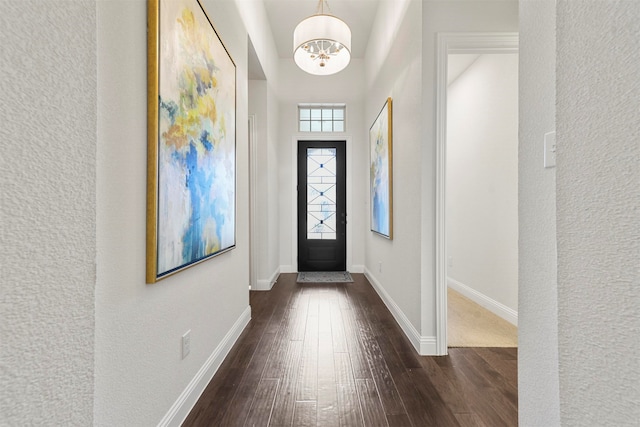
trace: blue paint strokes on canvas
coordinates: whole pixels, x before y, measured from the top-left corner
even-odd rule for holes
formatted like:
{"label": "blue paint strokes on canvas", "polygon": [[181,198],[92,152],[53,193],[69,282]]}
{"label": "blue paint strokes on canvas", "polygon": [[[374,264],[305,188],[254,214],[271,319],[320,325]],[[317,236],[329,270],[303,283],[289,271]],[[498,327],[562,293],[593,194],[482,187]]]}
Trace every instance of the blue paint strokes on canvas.
{"label": "blue paint strokes on canvas", "polygon": [[[227,59],[226,52],[210,29],[203,28],[190,9],[186,6],[175,20],[177,36],[170,40],[181,42],[172,47],[173,57],[165,59],[169,66],[166,73],[159,73],[169,82],[166,86],[160,85],[159,109],[158,198],[158,274],[162,274],[203,259],[235,244],[235,129],[226,126],[235,124],[235,70],[231,61],[226,61],[224,70],[214,65],[214,53],[221,61]],[[169,88],[163,93],[163,87]]]}
{"label": "blue paint strokes on canvas", "polygon": [[175,102],[172,101],[164,102],[160,96],[159,98],[159,105],[161,113],[166,113],[171,124],[175,124],[176,115],[179,109]]}
{"label": "blue paint strokes on canvas", "polygon": [[190,144],[188,152],[184,160],[187,167],[188,173],[186,177],[186,187],[190,194],[191,206],[191,213],[189,221],[189,227],[185,233],[183,239],[183,259],[200,259],[204,254],[200,252],[199,241],[199,237],[202,233],[201,212],[202,195],[201,190],[202,172],[198,170],[197,164],[198,160],[198,154],[195,146]]}
{"label": "blue paint strokes on canvas", "polygon": [[371,229],[376,232],[386,236],[390,236],[391,224],[391,218],[390,214],[391,210],[389,168],[389,155],[388,126],[385,107],[376,121],[370,132],[370,138],[372,143],[371,150],[370,178],[371,182]]}
{"label": "blue paint strokes on canvas", "polygon": [[209,132],[205,130],[203,130],[201,135],[200,137],[200,141],[203,145],[206,150],[208,151],[212,151],[214,147],[212,143],[209,140]]}
{"label": "blue paint strokes on canvas", "polygon": [[204,96],[202,95],[206,94],[207,90],[211,88],[211,83],[207,83],[203,82],[203,81],[199,75],[196,75],[195,78],[196,78],[196,82],[197,92],[199,96]]}
{"label": "blue paint strokes on canvas", "polygon": [[[373,229],[382,234],[389,235],[389,210],[388,201],[389,197],[388,190],[388,185],[384,182],[380,173],[377,173],[374,178],[373,189],[374,187],[373,198]],[[375,170],[381,171],[384,166],[383,163],[382,158],[378,157],[376,160]]]}
{"label": "blue paint strokes on canvas", "polygon": [[[389,235],[389,226],[390,222],[388,201],[389,197],[388,190],[388,185],[384,182],[380,173],[378,173],[374,176],[373,189],[374,187],[372,212],[373,216],[372,220],[373,224],[373,229],[378,232],[385,235]],[[381,171],[384,166],[381,157],[376,159],[374,170]]]}

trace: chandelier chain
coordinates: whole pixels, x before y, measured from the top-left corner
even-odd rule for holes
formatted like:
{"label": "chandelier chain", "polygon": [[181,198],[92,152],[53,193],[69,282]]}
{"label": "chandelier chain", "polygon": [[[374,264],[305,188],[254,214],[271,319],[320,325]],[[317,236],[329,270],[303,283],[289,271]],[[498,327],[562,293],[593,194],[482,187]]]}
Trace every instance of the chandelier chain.
{"label": "chandelier chain", "polygon": [[324,7],[326,3],[327,11],[328,11],[327,14],[331,15],[331,10],[327,0],[319,0],[316,12],[316,14],[320,14],[324,15]]}

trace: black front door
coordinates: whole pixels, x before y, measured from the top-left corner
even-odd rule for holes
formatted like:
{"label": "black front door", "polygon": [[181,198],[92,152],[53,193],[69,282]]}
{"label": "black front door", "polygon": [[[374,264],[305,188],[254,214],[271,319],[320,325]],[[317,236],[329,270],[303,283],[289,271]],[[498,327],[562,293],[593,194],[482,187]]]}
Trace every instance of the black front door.
{"label": "black front door", "polygon": [[346,141],[299,141],[298,146],[298,271],[346,271]]}

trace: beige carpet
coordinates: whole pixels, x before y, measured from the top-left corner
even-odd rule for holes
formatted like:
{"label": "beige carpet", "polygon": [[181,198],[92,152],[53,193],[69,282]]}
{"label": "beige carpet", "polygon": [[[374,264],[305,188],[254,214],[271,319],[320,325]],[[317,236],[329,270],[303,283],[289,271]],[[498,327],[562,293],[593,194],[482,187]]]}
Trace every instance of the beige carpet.
{"label": "beige carpet", "polygon": [[452,289],[448,289],[448,347],[517,347],[517,327],[496,315]]}

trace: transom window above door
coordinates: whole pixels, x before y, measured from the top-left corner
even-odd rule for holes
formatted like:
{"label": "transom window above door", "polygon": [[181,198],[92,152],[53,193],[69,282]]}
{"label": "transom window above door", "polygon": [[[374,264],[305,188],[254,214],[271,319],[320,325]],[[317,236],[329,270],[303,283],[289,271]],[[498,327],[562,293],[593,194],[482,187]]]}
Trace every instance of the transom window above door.
{"label": "transom window above door", "polygon": [[301,104],[298,106],[299,132],[344,132],[346,128],[346,104]]}

